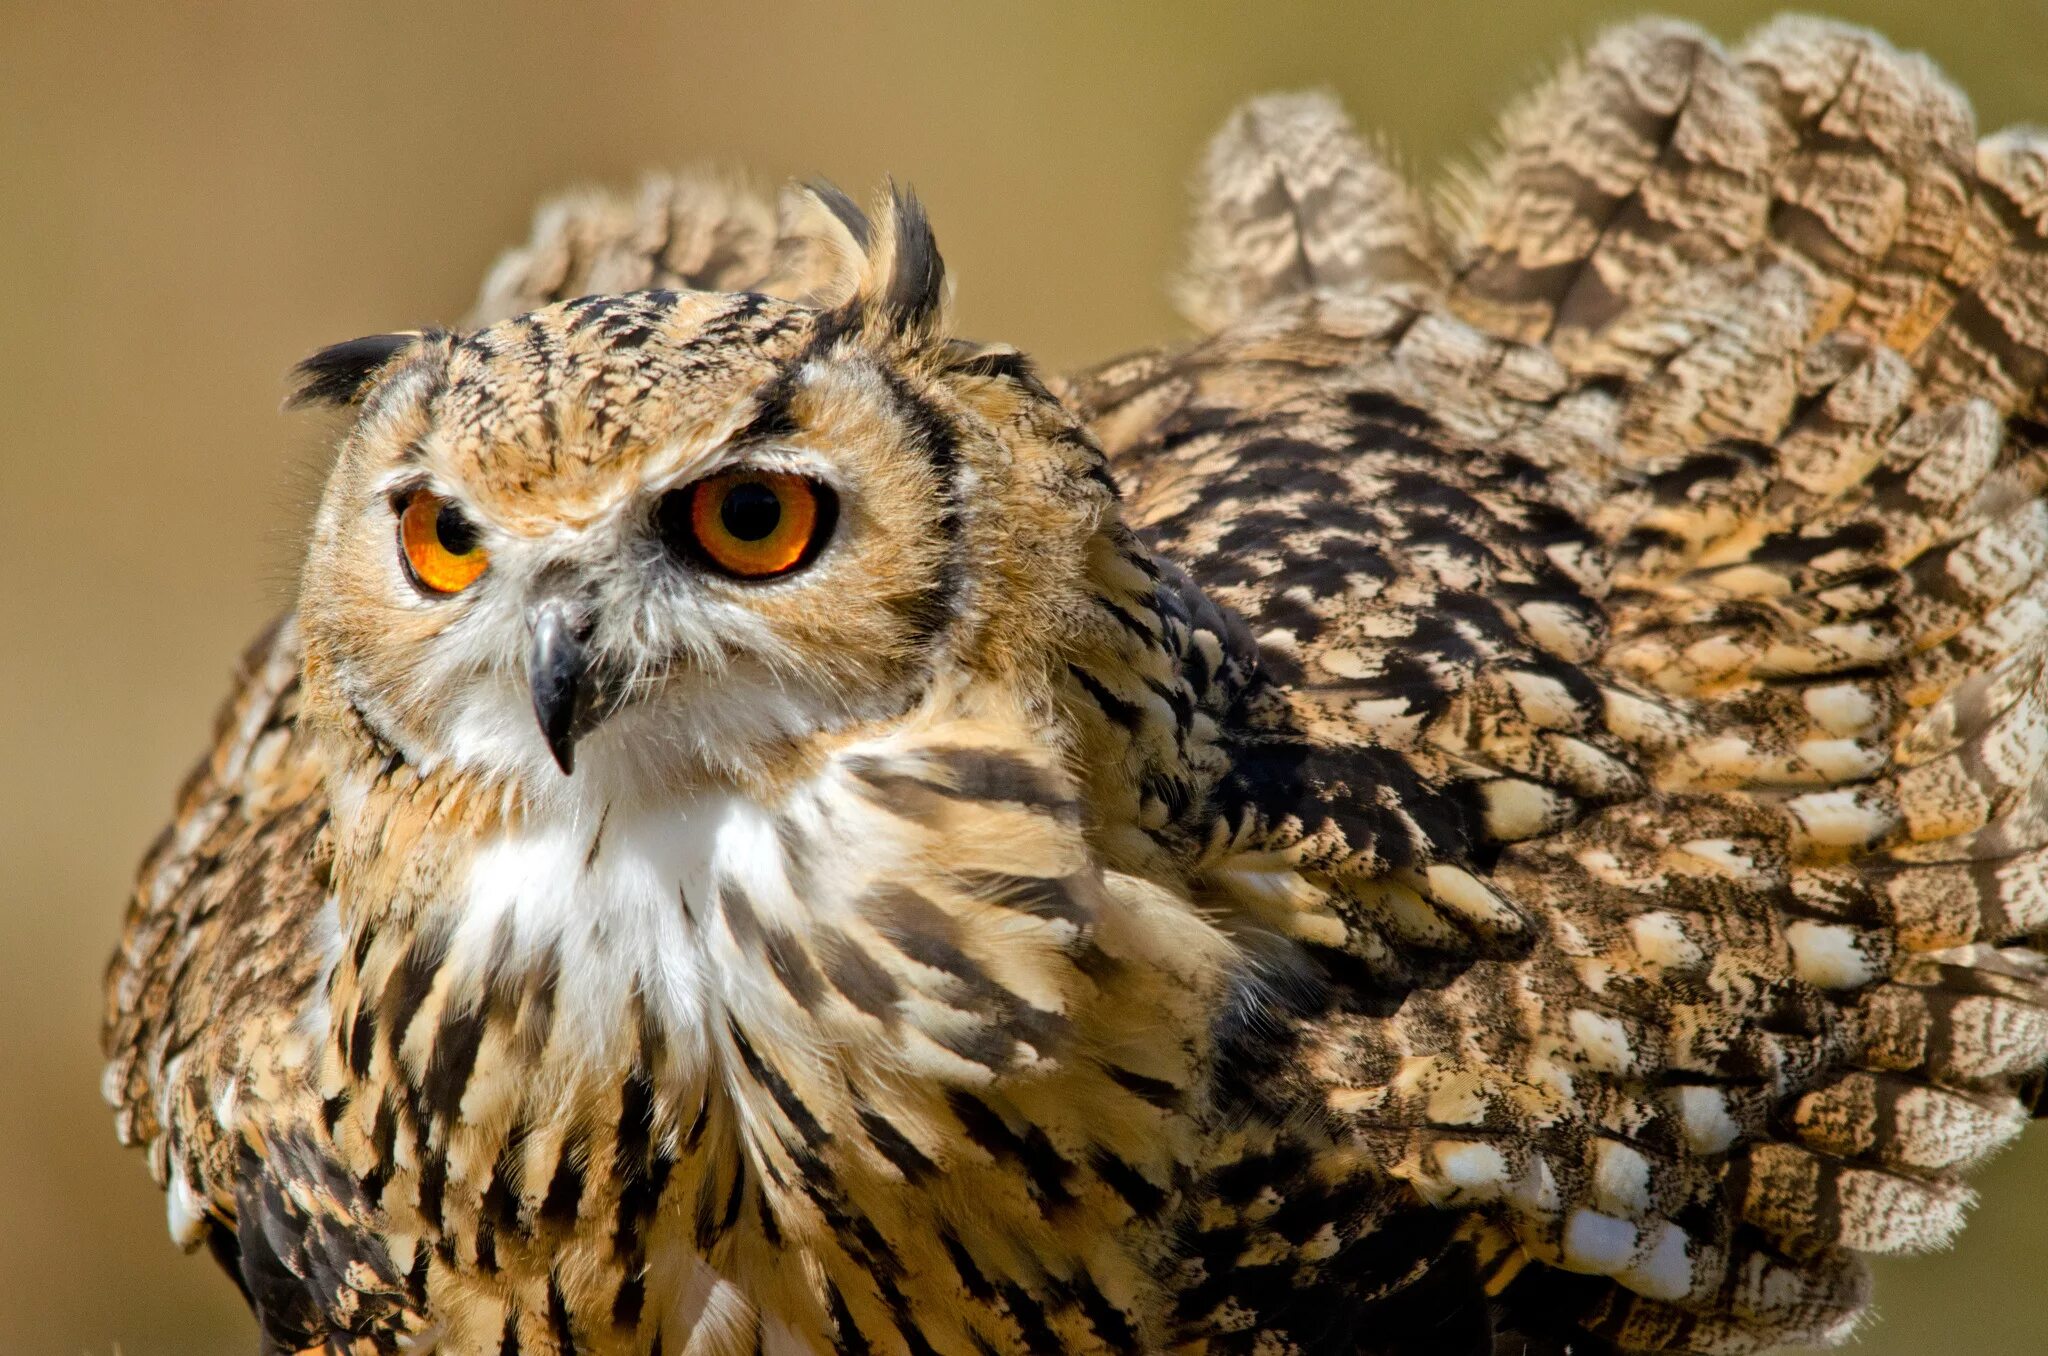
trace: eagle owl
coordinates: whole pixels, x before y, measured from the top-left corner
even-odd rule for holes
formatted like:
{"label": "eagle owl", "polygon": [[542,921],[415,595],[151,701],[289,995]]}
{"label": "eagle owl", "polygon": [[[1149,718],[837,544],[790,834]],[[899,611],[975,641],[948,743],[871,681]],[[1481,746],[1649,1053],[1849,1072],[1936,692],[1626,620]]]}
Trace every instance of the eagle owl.
{"label": "eagle owl", "polygon": [[1407,185],[1320,95],[1257,99],[1227,122],[1201,171],[1184,303],[1198,337],[1064,378],[946,329],[944,270],[922,209],[900,191],[867,211],[825,186],[764,200],[704,178],[558,203],[491,276],[469,326],[343,342],[298,368],[298,398],[345,411],[294,610],[257,641],[173,822],[147,858],[108,982],[106,1090],[125,1141],[145,1147],[179,1243],[207,1246],[246,1291],[267,1352],[612,1353],[1730,1353],[1841,1338],[1867,1309],[1866,1256],[1940,1247],[1970,1202],[1962,1171],[2021,1132],[2048,1054],[2048,136],[1975,133],[1966,104],[1928,65],[1855,28],[1788,18],[1728,52],[1690,27],[1650,21],[1613,32],[1506,117],[1497,150],[1438,204]]}

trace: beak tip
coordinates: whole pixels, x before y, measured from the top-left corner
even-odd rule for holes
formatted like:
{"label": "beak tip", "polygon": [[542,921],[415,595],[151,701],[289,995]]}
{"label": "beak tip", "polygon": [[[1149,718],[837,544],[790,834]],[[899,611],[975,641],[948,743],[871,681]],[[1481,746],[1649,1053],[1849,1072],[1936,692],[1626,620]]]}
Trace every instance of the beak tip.
{"label": "beak tip", "polygon": [[549,741],[549,749],[554,761],[564,776],[574,776],[574,752],[573,743]]}
{"label": "beak tip", "polygon": [[573,694],[566,702],[535,700],[535,714],[542,740],[552,759],[564,776],[573,775],[579,731],[575,728]]}

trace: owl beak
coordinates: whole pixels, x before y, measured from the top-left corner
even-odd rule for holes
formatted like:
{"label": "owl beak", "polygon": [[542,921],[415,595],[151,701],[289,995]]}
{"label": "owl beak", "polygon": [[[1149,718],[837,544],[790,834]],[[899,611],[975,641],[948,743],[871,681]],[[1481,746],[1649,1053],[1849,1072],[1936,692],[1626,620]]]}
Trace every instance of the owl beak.
{"label": "owl beak", "polygon": [[534,713],[553,759],[565,775],[573,774],[575,744],[603,718],[591,680],[588,647],[591,625],[588,609],[560,598],[544,598],[528,608],[531,641],[528,658],[528,675]]}

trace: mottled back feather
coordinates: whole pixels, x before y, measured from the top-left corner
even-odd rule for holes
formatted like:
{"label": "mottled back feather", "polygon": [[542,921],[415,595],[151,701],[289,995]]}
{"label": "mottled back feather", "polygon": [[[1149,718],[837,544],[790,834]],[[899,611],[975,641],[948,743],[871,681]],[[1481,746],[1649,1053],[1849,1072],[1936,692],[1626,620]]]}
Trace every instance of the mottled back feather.
{"label": "mottled back feather", "polygon": [[[1366,213],[1315,187],[1387,176],[1320,101],[1253,104],[1212,149],[1196,235],[1198,345],[1097,370],[1074,386],[1127,485],[1130,520],[1246,624],[1258,664],[1236,697],[1234,776],[1211,803],[1222,833],[1268,876],[1273,853],[1314,887],[1215,882],[1332,953],[1330,1010],[1304,1024],[1305,1062],[1359,1143],[1430,1205],[1474,1211],[1480,1252],[1498,1260],[1509,1312],[1533,1302],[1628,1349],[1730,1351],[1839,1336],[1865,1306],[1860,1254],[1941,1247],[1969,1199],[1956,1173],[2010,1139],[2026,1117],[2015,1084],[2044,1061],[2048,969],[2022,943],[2048,929],[2042,787],[2044,519],[2042,224],[2036,201],[2048,143],[2021,130],[1975,142],[1965,103],[1927,65],[1859,29],[1787,18],[1728,53],[1688,26],[1654,21],[1612,33],[1506,119],[1500,149],[1454,193],[1442,245],[1394,192]],[[1315,268],[1371,243],[1383,271]],[[1549,1267],[1610,1279],[1566,1285]]]}

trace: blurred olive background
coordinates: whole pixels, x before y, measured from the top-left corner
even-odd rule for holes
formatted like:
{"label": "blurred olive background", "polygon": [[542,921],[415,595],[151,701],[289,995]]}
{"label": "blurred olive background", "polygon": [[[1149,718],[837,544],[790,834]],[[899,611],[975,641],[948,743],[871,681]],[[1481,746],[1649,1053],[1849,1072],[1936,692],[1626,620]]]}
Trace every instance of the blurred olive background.
{"label": "blurred olive background", "polygon": [[[628,183],[643,169],[710,161],[749,168],[765,182],[820,173],[859,191],[894,173],[926,196],[956,279],[962,329],[1019,343],[1059,367],[1177,335],[1162,283],[1178,256],[1185,180],[1206,136],[1237,99],[1275,87],[1327,84],[1413,164],[1430,173],[1486,134],[1492,113],[1566,48],[1638,6],[1527,0],[1510,4],[996,5],[368,4],[7,4],[0,17],[0,715],[0,1352],[146,1356],[253,1351],[253,1330],[211,1262],[176,1253],[140,1156],[117,1147],[98,1095],[99,982],[135,859],[159,826],[244,639],[290,599],[301,529],[324,466],[318,419],[280,415],[281,373],[314,346],[366,332],[460,318],[495,252],[523,237],[536,199],[576,182]],[[1989,1201],[1955,1253],[1881,1268],[1882,1319],[1862,1339],[1866,1353],[2048,1353],[2048,1127],[1981,1176]],[[2039,3],[1821,5],[1931,53],[1973,96],[1984,128],[2048,115],[2048,8]],[[1769,4],[1669,4],[1731,40],[1769,13]]]}

